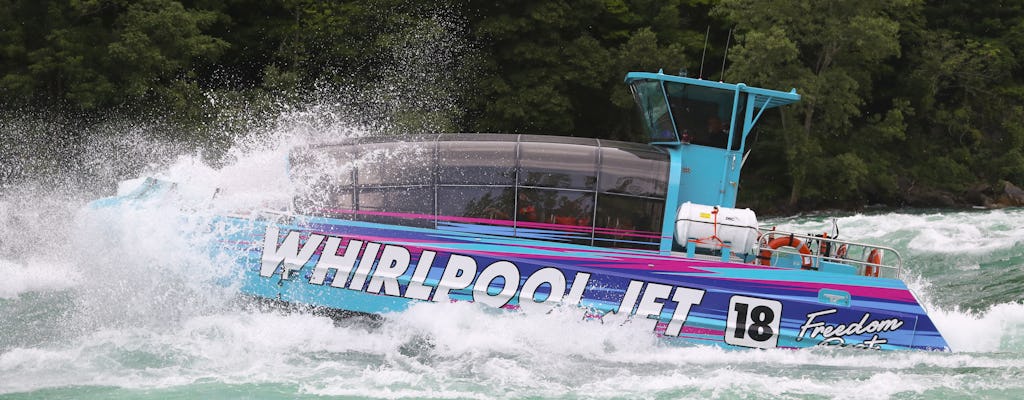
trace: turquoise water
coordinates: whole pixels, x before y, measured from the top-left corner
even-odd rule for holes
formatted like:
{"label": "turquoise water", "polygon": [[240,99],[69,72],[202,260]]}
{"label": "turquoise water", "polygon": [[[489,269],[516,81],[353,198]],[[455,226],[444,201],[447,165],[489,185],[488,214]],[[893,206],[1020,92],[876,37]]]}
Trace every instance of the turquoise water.
{"label": "turquoise water", "polygon": [[[565,311],[536,315],[486,311],[471,304],[427,304],[375,321],[355,319],[338,322],[316,315],[264,310],[247,304],[214,282],[231,276],[227,268],[197,249],[205,234],[201,220],[180,222],[167,210],[154,206],[119,215],[79,215],[81,200],[57,199],[26,192],[0,196],[0,277],[0,398],[22,399],[215,398],[631,398],[819,399],[1024,398],[1024,245],[1024,210],[958,211],[902,211],[838,217],[841,238],[892,245],[902,253],[908,283],[925,304],[955,352],[949,353],[902,352],[888,353],[820,349],[812,350],[728,351],[715,348],[666,346],[650,334],[623,327],[579,320],[577,312]],[[761,225],[802,232],[831,231],[831,218],[816,215],[766,220]],[[164,171],[173,178],[193,173],[195,180],[220,185],[219,179],[238,180],[231,168],[215,171],[186,163]],[[253,201],[243,194],[234,201]]]}
{"label": "turquoise water", "polygon": [[[624,326],[580,320],[578,311],[565,310],[539,315],[487,311],[470,304],[426,304],[374,321],[353,319],[339,322],[317,315],[264,310],[236,298],[234,289],[216,283],[232,281],[228,260],[212,258],[201,248],[209,234],[203,218],[229,209],[276,208],[290,199],[286,148],[312,138],[365,133],[328,121],[323,125],[285,120],[272,139],[246,149],[233,149],[221,167],[211,168],[198,156],[165,156],[166,148],[143,141],[88,147],[99,153],[83,156],[89,172],[114,183],[114,176],[152,175],[181,183],[181,187],[222,188],[214,205],[196,210],[192,219],[179,220],[173,206],[152,205],[115,213],[80,213],[79,208],[98,193],[112,190],[71,184],[57,185],[46,179],[0,189],[0,399],[316,398],[584,398],[871,399],[1024,398],[1024,210],[940,211],[921,210],[842,215],[837,219],[841,238],[890,245],[902,253],[905,277],[955,351],[951,353],[845,351],[841,349],[734,351],[702,347],[669,347],[650,334]],[[832,231],[830,217],[810,215],[763,220],[760,225],[804,233]],[[314,119],[330,113],[309,113]]]}

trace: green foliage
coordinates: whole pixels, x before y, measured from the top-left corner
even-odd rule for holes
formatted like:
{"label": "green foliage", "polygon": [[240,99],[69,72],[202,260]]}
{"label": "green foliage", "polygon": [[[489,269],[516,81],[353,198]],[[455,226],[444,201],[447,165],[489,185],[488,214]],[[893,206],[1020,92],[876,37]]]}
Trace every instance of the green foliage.
{"label": "green foliage", "polygon": [[[867,167],[858,155],[845,153],[831,161],[825,161],[833,154],[841,153],[861,124],[880,123],[882,119],[861,118],[862,109],[884,61],[900,55],[898,37],[899,23],[892,17],[913,4],[878,1],[819,2],[803,0],[768,2],[748,0],[726,0],[719,3],[714,12],[736,23],[737,38],[732,58],[733,64],[730,74],[739,80],[763,86],[783,85],[801,88],[802,100],[789,115],[790,119],[775,132],[787,143],[786,160],[792,172],[792,184],[788,202],[791,208],[803,202],[816,203],[829,200],[844,200],[861,191],[866,183]],[[826,175],[819,172],[824,165],[838,165],[839,169]],[[888,132],[889,137],[900,137],[900,133]],[[889,131],[893,128],[894,121],[889,122]]]}
{"label": "green foliage", "polygon": [[700,53],[704,29],[709,22],[704,7],[679,1],[661,1],[591,0],[586,2],[550,1],[531,4],[471,3],[470,9],[480,10],[481,18],[474,23],[473,31],[477,40],[488,44],[484,51],[488,61],[480,72],[481,78],[466,102],[471,114],[477,116],[466,124],[472,130],[628,138],[636,133],[631,123],[633,106],[622,81],[625,72],[632,70],[657,71],[660,67],[673,73],[688,65],[694,73],[694,60]]}
{"label": "green foliage", "polygon": [[213,12],[186,8],[179,2],[167,0],[147,0],[138,2],[93,0],[39,5],[27,1],[10,4],[21,24],[13,24],[12,32],[4,37],[4,47],[11,56],[0,79],[0,88],[9,93],[4,100],[10,104],[66,104],[76,109],[88,111],[119,106],[132,102],[147,101],[163,104],[160,95],[167,93],[159,89],[177,85],[176,81],[196,79],[196,65],[214,62],[229,44],[202,32],[216,20]]}
{"label": "green foliage", "polygon": [[[899,205],[921,192],[952,198],[1002,180],[1024,185],[1024,4],[975,0],[948,2],[929,0],[777,0],[612,0],[491,2],[476,0],[444,0],[427,4],[406,0],[361,0],[342,2],[311,0],[80,0],[58,1],[0,0],[0,111],[40,110],[87,121],[113,115],[164,121],[176,125],[180,141],[225,144],[244,118],[273,115],[290,106],[333,96],[380,111],[356,117],[400,131],[482,131],[571,135],[630,140],[640,135],[631,96],[621,81],[626,71],[688,71],[689,75],[779,89],[797,88],[803,101],[762,118],[753,154],[745,166],[740,201],[776,208],[852,207],[869,203]],[[725,71],[720,70],[730,40]]]}

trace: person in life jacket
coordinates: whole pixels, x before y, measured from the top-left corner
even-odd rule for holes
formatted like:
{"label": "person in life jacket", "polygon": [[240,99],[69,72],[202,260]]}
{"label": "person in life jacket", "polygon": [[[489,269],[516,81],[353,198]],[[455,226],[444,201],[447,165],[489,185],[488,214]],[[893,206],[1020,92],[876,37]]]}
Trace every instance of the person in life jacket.
{"label": "person in life jacket", "polygon": [[707,130],[704,142],[705,145],[721,148],[728,148],[728,142],[729,134],[722,121],[717,115],[711,115],[707,121]]}

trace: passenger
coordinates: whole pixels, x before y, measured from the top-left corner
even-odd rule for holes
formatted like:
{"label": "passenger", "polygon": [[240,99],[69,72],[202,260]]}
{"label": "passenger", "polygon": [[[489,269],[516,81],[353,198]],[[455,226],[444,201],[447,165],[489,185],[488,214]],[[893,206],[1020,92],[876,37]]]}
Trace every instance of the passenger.
{"label": "passenger", "polygon": [[577,218],[570,216],[562,216],[552,216],[554,223],[560,225],[577,225]]}
{"label": "passenger", "polygon": [[707,129],[706,145],[721,148],[728,148],[728,140],[729,134],[721,119],[714,115],[708,118]]}
{"label": "passenger", "polygon": [[537,215],[535,207],[532,205],[527,205],[520,208],[519,212],[520,216],[520,220],[531,222],[537,222]]}
{"label": "passenger", "polygon": [[532,222],[538,222],[538,216],[536,208],[533,203],[535,203],[524,192],[520,192],[518,198],[519,207],[518,210],[518,219],[523,221]]}

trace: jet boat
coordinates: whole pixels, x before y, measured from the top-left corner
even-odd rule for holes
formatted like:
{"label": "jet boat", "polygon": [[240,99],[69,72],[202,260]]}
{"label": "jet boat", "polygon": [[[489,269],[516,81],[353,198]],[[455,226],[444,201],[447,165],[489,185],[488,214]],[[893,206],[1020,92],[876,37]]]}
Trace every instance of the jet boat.
{"label": "jet boat", "polygon": [[[242,293],[260,298],[369,314],[399,312],[417,303],[474,302],[482,306],[540,313],[555,307],[577,307],[593,318],[633,324],[673,342],[745,348],[797,348],[831,346],[884,350],[909,349],[948,350],[947,344],[914,294],[903,282],[902,258],[892,247],[840,240],[836,237],[761,229],[753,210],[735,208],[740,172],[747,157],[751,130],[768,109],[800,101],[795,89],[787,92],[658,73],[631,72],[625,78],[638,107],[647,143],[632,143],[588,138],[495,134],[446,134],[356,138],[295,148],[289,156],[289,175],[298,190],[288,210],[219,216],[213,223],[220,225],[218,249],[234,255]],[[131,192],[93,204],[103,208],[176,190],[168,183],[150,179]]]}

